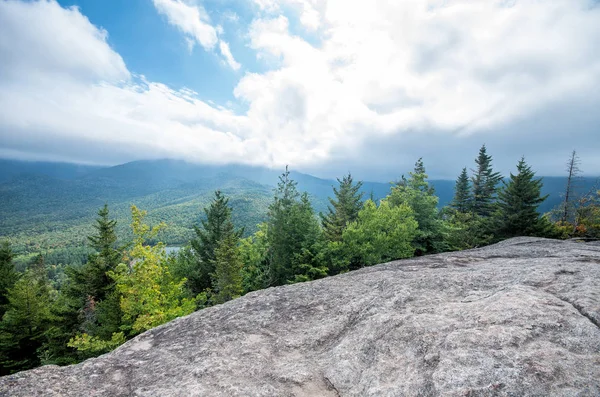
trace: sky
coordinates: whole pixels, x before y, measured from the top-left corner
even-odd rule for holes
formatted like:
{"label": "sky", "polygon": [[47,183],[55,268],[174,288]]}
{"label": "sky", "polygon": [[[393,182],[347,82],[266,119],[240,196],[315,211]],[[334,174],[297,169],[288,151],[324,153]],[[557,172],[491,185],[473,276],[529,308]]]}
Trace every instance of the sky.
{"label": "sky", "polygon": [[133,160],[168,158],[215,164],[236,163],[282,168],[286,166],[322,177],[336,177],[350,171],[359,179],[389,181],[408,171],[419,157],[423,157],[430,177],[454,179],[463,167],[473,168],[478,149],[485,144],[497,170],[508,176],[522,155],[539,175],[562,175],[572,149],[578,153],[584,175],[600,175],[600,3],[596,0],[93,0],[0,0],[0,158],[73,162],[92,164],[117,164]]}

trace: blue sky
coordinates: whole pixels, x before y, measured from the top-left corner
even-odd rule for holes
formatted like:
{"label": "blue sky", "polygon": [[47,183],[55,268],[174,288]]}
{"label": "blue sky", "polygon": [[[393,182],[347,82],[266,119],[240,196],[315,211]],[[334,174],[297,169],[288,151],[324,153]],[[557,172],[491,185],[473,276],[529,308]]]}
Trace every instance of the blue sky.
{"label": "blue sky", "polygon": [[[87,16],[91,23],[108,31],[108,42],[123,58],[129,69],[146,76],[149,80],[162,82],[174,88],[186,87],[196,91],[201,99],[211,100],[220,105],[225,105],[227,101],[234,101],[233,90],[243,71],[235,71],[222,66],[221,59],[197,46],[190,51],[185,39],[175,26],[169,24],[166,17],[159,14],[150,0],[72,0],[66,1],[62,0],[57,2],[65,7],[76,6]],[[206,11],[226,29],[222,34],[247,70],[264,70],[264,65],[260,64],[245,46],[241,24],[244,20],[236,22],[227,18],[228,14],[246,18],[249,11],[247,5],[236,4],[231,1],[204,2]]]}
{"label": "blue sky", "polygon": [[570,150],[577,149],[586,175],[600,175],[600,11],[597,0],[511,0],[425,0],[177,0],[0,0],[0,137],[0,157],[105,164],[114,164],[138,159],[175,158],[207,163],[240,163],[280,168],[286,165],[327,178],[351,171],[359,178],[388,181],[407,171],[421,155],[432,177],[454,178],[464,166],[471,167],[479,147],[485,142],[499,170],[508,175],[523,154],[540,175],[561,175]]}

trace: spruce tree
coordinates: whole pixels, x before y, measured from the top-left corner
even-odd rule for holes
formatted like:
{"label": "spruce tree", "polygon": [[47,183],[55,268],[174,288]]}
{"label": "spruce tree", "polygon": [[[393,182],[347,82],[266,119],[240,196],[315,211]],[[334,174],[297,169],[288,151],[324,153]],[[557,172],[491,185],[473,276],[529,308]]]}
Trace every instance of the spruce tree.
{"label": "spruce tree", "polygon": [[438,199],[433,188],[427,181],[428,176],[421,157],[415,164],[413,172],[409,173],[409,178],[402,177],[402,180],[392,187],[392,191],[387,199],[392,206],[407,205],[413,210],[414,217],[418,224],[418,228],[414,243],[417,254],[431,253],[445,251],[446,247],[444,241],[445,225],[443,221],[440,217],[437,209]]}
{"label": "spruce tree", "polygon": [[[229,199],[217,190],[214,198],[209,207],[203,209],[207,218],[201,222],[202,228],[194,226],[196,237],[191,241],[191,245],[196,255],[196,268],[190,276],[188,281],[190,289],[194,295],[198,294],[209,288],[213,288],[213,276],[215,269],[216,251],[224,235],[224,230],[228,222],[231,222],[231,209],[228,205]],[[235,232],[239,238],[244,231],[240,230]]]}
{"label": "spruce tree", "polygon": [[96,303],[103,300],[114,291],[114,283],[107,273],[115,269],[120,262],[122,255],[122,251],[117,245],[116,227],[117,221],[109,219],[109,210],[106,204],[98,211],[98,216],[93,227],[96,229],[96,234],[87,237],[91,246],[96,252],[88,257],[88,262],[79,268],[70,268],[66,271],[71,281],[69,284],[67,293],[72,297],[81,299],[90,300]]}
{"label": "spruce tree", "polygon": [[49,329],[51,322],[55,321],[51,308],[53,300],[56,295],[51,286],[44,266],[35,264],[25,272],[8,292],[8,304],[0,326],[0,376],[35,367],[40,365],[40,353],[45,340],[45,332]]}
{"label": "spruce tree", "polygon": [[316,258],[316,243],[320,238],[320,230],[317,218],[315,217],[307,194],[299,194],[296,187],[296,182],[291,179],[288,167],[281,176],[275,194],[273,202],[269,207],[267,227],[267,238],[269,246],[268,254],[270,283],[271,286],[281,285],[291,282],[297,282],[309,280],[325,276],[327,272],[326,268],[318,265]]}
{"label": "spruce tree", "polygon": [[293,226],[290,221],[291,214],[299,196],[297,189],[297,183],[290,178],[290,173],[287,165],[285,171],[280,177],[273,201],[269,206],[268,219],[268,229],[267,233],[269,245],[269,259],[270,285],[273,286],[285,284],[291,275],[293,248],[294,243],[293,238]]}
{"label": "spruce tree", "polygon": [[475,174],[472,178],[472,190],[471,211],[477,215],[485,217],[490,216],[494,209],[494,204],[499,183],[502,179],[501,174],[492,170],[492,156],[488,155],[484,144],[480,150],[477,158],[475,161],[477,165],[477,169],[473,170]]}
{"label": "spruce tree", "polygon": [[467,172],[467,168],[465,166],[456,181],[455,188],[455,194],[453,199],[450,205],[450,207],[461,213],[467,213],[470,207],[471,195],[471,189]]}
{"label": "spruce tree", "polygon": [[239,247],[238,248],[239,237],[235,231],[232,222],[228,221],[224,226],[222,238],[215,252],[215,273],[214,275],[215,283],[214,287],[215,291],[215,295],[213,299],[215,303],[223,303],[242,295],[243,291],[242,266]]}
{"label": "spruce tree", "polygon": [[18,276],[14,268],[13,259],[13,253],[9,241],[2,241],[0,244],[0,321],[5,311],[5,307],[8,303],[8,299],[7,295],[8,291],[14,284],[17,280]]}
{"label": "spruce tree", "polygon": [[59,323],[52,324],[52,328],[48,334],[48,363],[66,364],[93,356],[93,354],[82,354],[74,349],[67,347],[67,342],[76,336],[81,331],[93,336],[109,336],[120,329],[122,313],[119,302],[120,297],[116,289],[114,280],[109,276],[110,272],[115,270],[122,260],[123,248],[117,245],[116,221],[109,218],[109,207],[105,204],[98,212],[98,216],[94,225],[95,233],[87,238],[91,246],[96,252],[90,255],[87,262],[82,267],[70,267],[66,268],[67,280],[56,303],[52,308],[53,313],[60,319]]}
{"label": "spruce tree", "polygon": [[350,173],[341,179],[337,179],[339,184],[338,188],[333,188],[335,198],[329,198],[330,206],[328,206],[328,213],[321,216],[324,236],[329,241],[341,241],[343,232],[349,223],[355,221],[362,206],[362,194],[360,190],[362,186],[361,180],[355,184]]}
{"label": "spruce tree", "polygon": [[508,182],[504,182],[504,186],[499,195],[499,206],[498,215],[499,225],[498,236],[504,238],[519,236],[544,236],[548,231],[549,224],[546,219],[541,217],[536,208],[549,196],[541,196],[542,183],[541,179],[534,179],[535,174],[522,157],[517,166],[517,175],[510,174],[510,178]]}

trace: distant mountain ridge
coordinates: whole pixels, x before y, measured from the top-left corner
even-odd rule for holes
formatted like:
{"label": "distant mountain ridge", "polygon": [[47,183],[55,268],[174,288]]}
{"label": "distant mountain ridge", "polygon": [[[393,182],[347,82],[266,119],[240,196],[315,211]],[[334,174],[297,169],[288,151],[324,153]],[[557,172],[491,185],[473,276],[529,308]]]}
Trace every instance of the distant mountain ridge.
{"label": "distant mountain ridge", "polygon": [[[201,220],[203,207],[210,203],[214,190],[219,189],[232,198],[230,202],[234,210],[234,221],[239,226],[244,226],[249,234],[255,230],[256,225],[265,219],[268,206],[282,170],[240,165],[204,165],[166,159],[136,161],[110,167],[89,166],[64,163],[30,162],[0,159],[0,237],[10,237],[19,252],[33,252],[37,250],[84,244],[97,210],[103,203],[109,203],[112,215],[118,220],[121,234],[129,233],[129,208],[132,203],[148,211],[150,222],[165,221],[170,225],[162,239],[170,244],[180,244],[188,241],[192,234],[192,226]],[[316,212],[326,211],[329,197],[333,195],[332,187],[337,185],[337,181],[319,178],[292,170],[292,178],[297,181],[299,190],[309,192]],[[551,196],[539,208],[545,213],[560,203],[566,179],[559,177],[545,177],[543,193]],[[430,180],[439,198],[440,207],[449,203],[453,196],[454,180]],[[364,181],[362,190],[365,198],[372,196],[377,200],[387,196],[392,184]],[[597,178],[582,178],[581,191],[590,190]]]}

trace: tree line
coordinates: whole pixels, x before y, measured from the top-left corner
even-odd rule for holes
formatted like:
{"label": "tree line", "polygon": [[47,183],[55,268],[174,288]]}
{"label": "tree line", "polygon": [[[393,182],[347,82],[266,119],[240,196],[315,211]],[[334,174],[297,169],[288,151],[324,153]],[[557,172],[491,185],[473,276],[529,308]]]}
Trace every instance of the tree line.
{"label": "tree line", "polygon": [[267,219],[253,235],[242,239],[243,231],[234,226],[229,199],[218,190],[205,212],[204,220],[194,228],[195,238],[175,254],[167,255],[164,244],[155,240],[165,224],[147,225],[145,211],[131,206],[133,239],[123,246],[118,244],[116,221],[111,219],[108,206],[100,208],[88,246],[93,251],[82,266],[66,266],[63,277],[51,278],[41,254],[22,272],[15,271],[10,243],[4,241],[0,247],[0,374],[4,375],[45,364],[71,364],[107,352],[144,331],[207,306],[224,303],[252,291],[274,286],[313,280],[388,261],[422,255],[478,247],[515,236],[599,238],[600,234],[600,197],[598,192],[577,196],[575,189],[579,168],[575,151],[571,156],[568,182],[563,204],[550,214],[540,215],[537,206],[546,199],[541,193],[542,184],[523,157],[518,163],[515,173],[505,180],[492,168],[492,158],[483,145],[470,172],[464,167],[456,182],[454,199],[449,206],[438,210],[438,198],[430,185],[423,161],[419,159],[410,173],[394,182],[389,195],[378,202],[363,197],[360,183],[349,174],[338,180],[326,214],[315,215],[307,193],[299,192],[287,168],[280,178],[268,210]]}

